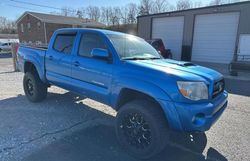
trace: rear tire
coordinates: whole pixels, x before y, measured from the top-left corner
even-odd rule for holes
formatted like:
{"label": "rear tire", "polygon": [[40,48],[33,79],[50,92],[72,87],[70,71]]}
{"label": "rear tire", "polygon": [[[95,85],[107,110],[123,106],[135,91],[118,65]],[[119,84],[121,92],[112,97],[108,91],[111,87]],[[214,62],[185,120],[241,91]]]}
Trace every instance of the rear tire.
{"label": "rear tire", "polygon": [[147,159],[152,157],[162,151],[165,147],[169,139],[169,130],[165,116],[161,109],[156,104],[149,101],[141,100],[136,100],[126,104],[122,106],[117,115],[116,128],[116,133],[118,141],[125,150],[131,155],[139,159]]}
{"label": "rear tire", "polygon": [[23,86],[25,94],[29,101],[34,102],[39,102],[45,99],[47,95],[47,85],[41,81],[37,72],[32,72],[34,73],[26,72],[23,79]]}

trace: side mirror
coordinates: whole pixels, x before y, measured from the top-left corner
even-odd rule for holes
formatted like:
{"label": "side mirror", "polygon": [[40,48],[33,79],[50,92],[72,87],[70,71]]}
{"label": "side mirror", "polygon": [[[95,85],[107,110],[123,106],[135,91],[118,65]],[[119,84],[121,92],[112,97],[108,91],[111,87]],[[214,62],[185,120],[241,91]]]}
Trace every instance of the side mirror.
{"label": "side mirror", "polygon": [[92,48],[91,55],[93,57],[94,57],[102,59],[108,59],[109,55],[108,50],[99,48],[94,48],[93,50]]}

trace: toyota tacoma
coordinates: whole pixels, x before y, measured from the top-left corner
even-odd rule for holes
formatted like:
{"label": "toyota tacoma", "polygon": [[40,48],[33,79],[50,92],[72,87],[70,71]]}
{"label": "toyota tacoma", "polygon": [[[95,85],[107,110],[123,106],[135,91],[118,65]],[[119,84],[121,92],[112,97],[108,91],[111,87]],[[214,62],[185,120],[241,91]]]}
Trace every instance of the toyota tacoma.
{"label": "toyota tacoma", "polygon": [[214,70],[197,65],[190,62],[177,61],[163,58],[153,47],[144,40],[138,37],[123,33],[96,29],[72,29],[68,28],[55,31],[48,46],[43,48],[24,46],[20,46],[18,50],[18,65],[20,70],[24,73],[23,86],[25,94],[30,102],[39,102],[46,98],[48,88],[53,85],[74,92],[110,106],[117,111],[116,122],[116,132],[117,138],[122,147],[130,154],[138,158],[145,159],[152,157],[162,151],[169,139],[169,135],[171,130],[183,132],[203,132],[209,130],[212,125],[216,122],[226,108],[228,94],[224,89],[225,86],[223,76]]}

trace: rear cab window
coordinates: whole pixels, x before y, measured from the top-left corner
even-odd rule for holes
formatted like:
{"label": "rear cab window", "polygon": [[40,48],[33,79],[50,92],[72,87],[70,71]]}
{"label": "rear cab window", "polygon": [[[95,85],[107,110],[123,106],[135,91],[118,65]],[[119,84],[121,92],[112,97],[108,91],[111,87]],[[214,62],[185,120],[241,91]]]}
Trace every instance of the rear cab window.
{"label": "rear cab window", "polygon": [[53,49],[61,53],[68,54],[70,54],[72,50],[74,43],[76,35],[76,33],[61,33],[56,36],[53,46]]}

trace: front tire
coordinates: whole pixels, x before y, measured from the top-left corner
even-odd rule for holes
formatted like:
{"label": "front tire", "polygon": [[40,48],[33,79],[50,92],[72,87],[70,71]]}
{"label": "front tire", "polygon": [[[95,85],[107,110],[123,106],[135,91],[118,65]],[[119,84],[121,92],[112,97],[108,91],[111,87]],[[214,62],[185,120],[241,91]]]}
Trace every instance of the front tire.
{"label": "front tire", "polygon": [[162,151],[165,147],[169,139],[169,130],[165,116],[161,109],[156,104],[149,101],[141,100],[137,100],[128,103],[121,107],[122,108],[118,111],[116,125],[116,133],[118,141],[125,150],[131,155],[139,159],[147,159],[152,157]]}
{"label": "front tire", "polygon": [[39,102],[45,99],[47,95],[47,88],[46,84],[41,81],[38,74],[35,72],[32,73],[28,72],[26,73],[25,74],[23,80],[23,86],[25,94],[29,101],[34,102]]}

